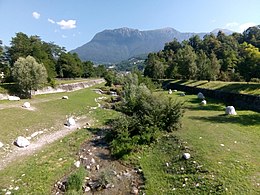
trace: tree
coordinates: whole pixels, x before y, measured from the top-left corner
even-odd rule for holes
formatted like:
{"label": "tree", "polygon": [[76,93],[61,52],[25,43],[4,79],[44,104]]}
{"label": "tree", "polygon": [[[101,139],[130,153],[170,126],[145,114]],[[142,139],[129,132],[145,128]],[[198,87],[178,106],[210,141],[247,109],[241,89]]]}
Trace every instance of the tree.
{"label": "tree", "polygon": [[83,75],[81,75],[85,78],[94,77],[96,76],[93,62],[89,61],[85,61],[87,62],[83,62]]}
{"label": "tree", "polygon": [[220,65],[219,61],[216,56],[214,52],[212,52],[209,57],[210,61],[209,70],[209,74],[207,79],[208,81],[212,80],[216,80],[220,71]]}
{"label": "tree", "polygon": [[149,53],[148,58],[145,62],[146,66],[144,71],[144,75],[147,76],[151,77],[149,78],[160,79],[165,78],[165,70],[167,69],[167,65],[162,61],[165,59],[161,59],[155,54],[150,54]]}
{"label": "tree", "polygon": [[12,70],[12,74],[15,81],[21,93],[21,95],[31,98],[31,92],[32,90],[36,90],[43,86],[43,84],[47,82],[47,73],[46,69],[43,64],[41,64],[37,63],[35,59],[31,56],[27,56],[26,58],[21,57],[15,62]]}
{"label": "tree", "polygon": [[197,70],[196,59],[196,54],[193,49],[190,45],[185,45],[185,47],[181,49],[177,52],[175,60],[178,65],[178,70],[180,75],[182,75],[183,79],[195,79],[196,77]]}
{"label": "tree", "polygon": [[210,70],[210,61],[209,59],[203,50],[199,50],[199,52],[198,52],[196,61],[198,69],[197,74],[197,79],[200,80],[204,80],[209,78]]}
{"label": "tree", "polygon": [[241,54],[243,59],[242,59],[240,64],[238,66],[239,71],[246,81],[248,82],[252,79],[250,78],[260,78],[260,54],[259,49],[250,44],[247,44],[246,42],[242,44],[242,49]]}
{"label": "tree", "polygon": [[77,54],[76,53],[70,54],[72,53],[62,53],[57,62],[56,66],[56,70],[58,74],[59,77],[66,78],[72,78],[81,77],[83,73],[83,68],[82,63]]}

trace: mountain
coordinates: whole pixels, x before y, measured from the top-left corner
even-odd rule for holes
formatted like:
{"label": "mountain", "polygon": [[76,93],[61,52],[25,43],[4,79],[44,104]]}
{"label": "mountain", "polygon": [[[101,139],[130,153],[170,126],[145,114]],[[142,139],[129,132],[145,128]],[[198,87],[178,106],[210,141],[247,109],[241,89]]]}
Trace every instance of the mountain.
{"label": "mountain", "polygon": [[69,52],[73,53],[77,53],[82,61],[86,61],[88,60],[97,63],[101,63],[105,64],[110,63],[116,63],[130,58],[130,57],[142,54],[146,54],[152,52],[156,52],[163,49],[165,43],[172,41],[175,37],[179,41],[187,40],[194,35],[198,35],[202,38],[206,33],[182,33],[172,28],[166,28],[154,30],[142,31],[135,29],[128,28],[127,27],[111,30],[105,30],[96,34],[93,39],[89,42]]}

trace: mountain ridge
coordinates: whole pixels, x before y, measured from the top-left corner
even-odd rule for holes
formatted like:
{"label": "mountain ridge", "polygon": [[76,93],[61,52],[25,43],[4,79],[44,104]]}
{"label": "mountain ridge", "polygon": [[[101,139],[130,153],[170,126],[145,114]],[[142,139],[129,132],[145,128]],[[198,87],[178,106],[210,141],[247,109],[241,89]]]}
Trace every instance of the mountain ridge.
{"label": "mountain ridge", "polygon": [[[139,31],[141,30],[125,27],[114,29],[106,29],[96,34],[91,41],[69,52],[73,53],[77,53],[82,61],[92,61],[95,63],[117,63],[123,60],[125,60],[133,56],[152,52],[156,52],[163,49],[165,43],[172,41],[175,37],[179,41],[186,40],[195,35],[202,37],[208,33],[199,33],[181,32],[173,28],[169,27],[161,28],[162,29],[149,30]],[[225,29],[219,29],[226,33],[230,32],[230,34],[233,32]],[[212,32],[216,34],[216,32]]]}

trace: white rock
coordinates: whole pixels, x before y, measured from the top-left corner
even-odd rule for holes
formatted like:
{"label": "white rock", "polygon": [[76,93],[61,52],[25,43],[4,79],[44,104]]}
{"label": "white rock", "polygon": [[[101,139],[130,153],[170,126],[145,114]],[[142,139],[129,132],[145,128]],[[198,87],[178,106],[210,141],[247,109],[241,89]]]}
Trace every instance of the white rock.
{"label": "white rock", "polygon": [[93,157],[91,160],[91,163],[95,164],[95,159]]}
{"label": "white rock", "polygon": [[183,156],[183,158],[187,160],[190,159],[191,155],[188,153],[184,153]]}
{"label": "white rock", "polygon": [[203,93],[199,92],[197,95],[198,98],[201,99],[205,99],[205,95],[204,97]]}
{"label": "white rock", "polygon": [[76,123],[74,119],[72,118],[74,117],[69,117],[67,121],[67,126],[74,126]]}
{"label": "white rock", "polygon": [[73,164],[78,168],[80,167],[80,161],[77,161]]}
{"label": "white rock", "polygon": [[63,96],[62,99],[69,99],[69,97],[67,96]]}
{"label": "white rock", "polygon": [[38,132],[33,132],[35,133],[31,134],[31,137],[34,137],[38,135],[40,133]]}
{"label": "white rock", "polygon": [[183,92],[179,94],[181,95],[179,96],[185,96],[185,93]]}
{"label": "white rock", "polygon": [[8,191],[4,194],[6,195],[10,195],[11,193],[11,191]]}
{"label": "white rock", "polygon": [[87,192],[91,190],[91,188],[87,186],[85,188],[85,192]]}
{"label": "white rock", "polygon": [[0,144],[0,148],[4,146],[4,145],[1,141]]}
{"label": "white rock", "polygon": [[19,147],[26,147],[31,144],[30,143],[25,137],[24,137],[20,136],[16,139],[15,144]]}
{"label": "white rock", "polygon": [[172,94],[172,90],[170,89],[169,88],[168,94]]}
{"label": "white rock", "polygon": [[230,115],[237,115],[237,114],[234,107],[232,106],[227,106],[226,109],[225,114]]}
{"label": "white rock", "polygon": [[25,102],[23,105],[24,108],[30,108],[30,103],[29,102]]}
{"label": "white rock", "polygon": [[202,100],[201,103],[202,105],[206,105],[207,104],[206,100]]}
{"label": "white rock", "polygon": [[177,92],[176,88],[174,91],[173,89],[173,92]]}
{"label": "white rock", "polygon": [[15,96],[8,96],[8,100],[13,101],[19,101],[21,99],[19,97]]}

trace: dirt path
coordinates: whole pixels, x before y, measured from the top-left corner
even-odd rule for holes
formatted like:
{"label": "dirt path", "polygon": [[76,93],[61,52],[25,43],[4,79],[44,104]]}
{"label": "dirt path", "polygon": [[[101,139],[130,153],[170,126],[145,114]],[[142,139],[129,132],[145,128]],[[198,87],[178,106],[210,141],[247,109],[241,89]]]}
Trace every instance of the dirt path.
{"label": "dirt path", "polygon": [[12,162],[21,157],[23,157],[31,155],[43,148],[45,146],[57,140],[62,138],[78,129],[80,127],[84,126],[90,120],[85,117],[82,117],[77,121],[75,126],[68,127],[66,126],[59,130],[48,134],[41,134],[38,139],[34,141],[28,146],[24,148],[20,148],[16,146],[13,145],[11,149],[13,151],[8,153],[4,156],[3,156],[0,162],[0,170],[4,169],[8,164]]}
{"label": "dirt path", "polygon": [[[78,154],[78,161],[80,165],[84,167],[88,173],[88,175],[85,179],[83,186],[83,190],[84,194],[107,195],[123,195],[138,194],[142,194],[143,180],[141,174],[142,170],[134,167],[124,165],[119,161],[112,158],[107,144],[104,138],[105,132],[106,134],[106,129],[103,128],[98,131],[93,133],[91,140],[88,141],[83,144]],[[66,182],[68,175],[56,183],[54,189],[52,190],[52,194],[65,194]]]}

